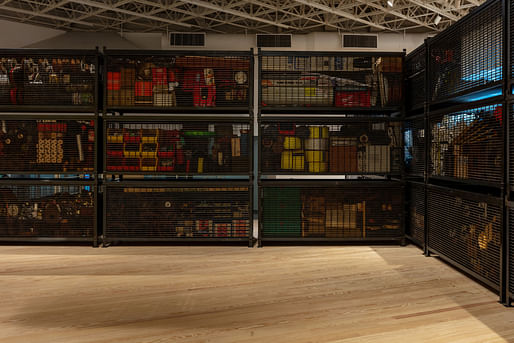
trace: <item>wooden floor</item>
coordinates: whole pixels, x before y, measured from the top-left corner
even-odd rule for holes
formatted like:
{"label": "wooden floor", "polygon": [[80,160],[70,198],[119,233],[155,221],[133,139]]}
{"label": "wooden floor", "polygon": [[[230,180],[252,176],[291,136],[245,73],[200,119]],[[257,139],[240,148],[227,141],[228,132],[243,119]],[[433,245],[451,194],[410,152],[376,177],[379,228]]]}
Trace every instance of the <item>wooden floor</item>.
{"label": "wooden floor", "polygon": [[122,247],[98,248],[82,247],[0,246],[0,342],[38,343],[107,342],[128,343],[157,342],[262,342],[269,343],[292,342],[393,342],[397,343],[426,342],[514,342],[514,309],[507,309],[497,303],[498,297],[436,259],[423,257],[420,250],[412,246],[404,248],[393,246],[359,247],[269,247],[249,249],[245,247]]}

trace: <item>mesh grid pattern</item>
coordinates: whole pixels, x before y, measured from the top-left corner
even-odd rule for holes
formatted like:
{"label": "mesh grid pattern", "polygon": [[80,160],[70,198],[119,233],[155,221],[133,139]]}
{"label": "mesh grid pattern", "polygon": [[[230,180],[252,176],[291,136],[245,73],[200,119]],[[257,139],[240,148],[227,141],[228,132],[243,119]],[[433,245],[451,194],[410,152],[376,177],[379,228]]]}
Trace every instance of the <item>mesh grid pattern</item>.
{"label": "mesh grid pattern", "polygon": [[52,54],[40,54],[28,52],[22,55],[9,53],[8,51],[0,51],[0,106],[22,106],[26,105],[43,106],[86,106],[94,108],[96,102],[95,87],[97,71],[96,56],[92,55],[82,55],[69,53],[60,55]]}
{"label": "mesh grid pattern", "polygon": [[106,57],[107,68],[106,103],[108,108],[123,108],[140,107],[163,108],[190,108],[190,109],[223,107],[240,108],[248,108],[250,103],[251,79],[250,56],[198,56],[174,55],[170,54],[166,56],[139,55],[135,57],[110,55]]}
{"label": "mesh grid pattern", "polygon": [[444,189],[428,189],[429,246],[450,259],[476,273],[499,287],[500,269],[500,250],[502,217],[499,198],[492,201],[487,196],[473,194],[460,192],[454,192]]}
{"label": "mesh grid pattern", "polygon": [[376,56],[367,55],[359,56],[339,54],[335,55],[304,56],[284,53],[284,55],[262,56],[260,65],[261,71],[261,107],[324,107],[347,108],[376,108],[395,107],[400,105],[402,100],[402,65],[403,61],[401,56]]}
{"label": "mesh grid pattern", "polygon": [[261,187],[262,201],[262,238],[346,238],[350,239],[363,238],[390,238],[399,237],[401,233],[401,212],[402,200],[400,187],[385,187],[378,188],[368,185],[368,187],[289,187]]}
{"label": "mesh grid pattern", "polygon": [[33,172],[75,172],[79,173],[86,172],[93,172],[95,167],[95,120],[76,120],[4,119],[0,118],[0,171],[8,173]]}
{"label": "mesh grid pattern", "polygon": [[266,173],[305,174],[399,174],[402,166],[402,150],[401,123],[397,121],[390,121],[367,119],[360,121],[346,121],[342,119],[329,124],[325,120],[304,122],[300,120],[293,122],[267,122],[263,120],[261,124],[261,172]]}
{"label": "mesh grid pattern", "polygon": [[251,147],[250,128],[249,123],[166,121],[107,121],[106,170],[110,171],[155,173],[164,172],[195,174],[224,173],[250,173],[249,156]]}
{"label": "mesh grid pattern", "polygon": [[514,30],[514,2],[510,1],[510,30],[511,34],[510,39],[510,46],[511,64],[512,62],[511,69],[512,76],[514,79],[514,63],[511,61],[514,61],[514,34],[513,36]]}
{"label": "mesh grid pattern", "polygon": [[425,82],[426,78],[425,72],[424,71],[419,74],[407,79],[407,87],[406,106],[408,110],[418,109],[423,107],[426,99],[426,86]]}
{"label": "mesh grid pattern", "polygon": [[430,69],[431,101],[438,101],[447,99],[457,94],[471,91],[479,87],[489,85],[502,80],[502,51],[503,47],[502,32],[502,1],[498,0],[488,5],[484,9],[471,14],[462,22],[449,28],[430,41],[431,46],[429,59]]}
{"label": "mesh grid pattern", "polygon": [[509,212],[509,229],[510,239],[509,237],[510,242],[508,242],[509,246],[509,256],[509,262],[508,266],[509,270],[509,285],[508,285],[513,301],[514,299],[514,208],[510,207],[508,208]]}
{"label": "mesh grid pattern", "polygon": [[426,87],[425,83],[426,77],[426,50],[425,45],[423,45],[407,55],[405,60],[406,76],[406,109],[411,110],[423,106],[426,98]]}
{"label": "mesh grid pattern", "polygon": [[405,61],[405,72],[406,76],[411,76],[425,70],[426,66],[426,48],[424,44],[419,47],[406,56]]}
{"label": "mesh grid pattern", "polygon": [[474,180],[499,184],[502,180],[503,147],[502,118],[502,105],[491,105],[437,116],[430,119],[431,131],[431,147],[429,172],[431,176],[443,176],[463,180]]}
{"label": "mesh grid pattern", "polygon": [[32,237],[45,238],[93,238],[95,206],[93,186],[63,185],[10,185],[0,184],[0,237],[19,238],[28,238]]}
{"label": "mesh grid pattern", "polygon": [[509,142],[509,154],[510,152],[509,161],[509,176],[511,188],[511,190],[514,185],[514,105],[510,105],[509,108],[510,113],[509,116],[510,116],[509,121],[510,130],[509,135],[510,133]]}
{"label": "mesh grid pattern", "polygon": [[409,220],[408,233],[417,244],[424,245],[425,239],[425,193],[424,184],[418,183],[408,183],[409,207]]}
{"label": "mesh grid pattern", "polygon": [[111,187],[107,186],[106,190],[107,210],[106,234],[108,239],[119,238],[171,239],[178,238],[248,238],[250,226],[249,219],[249,187],[149,187],[141,186]]}
{"label": "mesh grid pattern", "polygon": [[425,169],[425,139],[424,118],[418,118],[414,119],[410,119],[406,121],[404,129],[404,147],[405,167],[407,175],[412,176],[423,177]]}

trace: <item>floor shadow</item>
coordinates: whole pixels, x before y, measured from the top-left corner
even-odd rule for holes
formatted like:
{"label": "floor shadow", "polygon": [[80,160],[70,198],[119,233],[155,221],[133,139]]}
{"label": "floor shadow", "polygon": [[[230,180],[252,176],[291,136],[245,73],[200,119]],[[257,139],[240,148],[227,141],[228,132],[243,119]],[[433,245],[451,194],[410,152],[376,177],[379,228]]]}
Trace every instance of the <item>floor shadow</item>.
{"label": "floor shadow", "polygon": [[[441,287],[441,295],[446,297],[452,301],[455,305],[451,306],[443,306],[438,309],[414,311],[411,313],[400,315],[396,318],[403,320],[410,318],[422,318],[425,316],[446,316],[451,317],[454,313],[464,310],[481,323],[507,342],[514,342],[514,308],[503,306],[499,301],[499,296],[497,291],[486,285],[453,265],[434,255],[427,257],[423,254],[422,248],[412,243],[409,247],[417,250],[418,258],[425,259],[423,264],[427,266],[426,272],[436,269],[445,273],[449,272],[454,274],[455,284],[465,283],[467,287],[456,292],[448,291],[447,286],[445,288]],[[380,249],[374,249],[388,264],[397,264],[402,262],[390,254],[383,254]],[[432,279],[436,281],[440,275],[434,274]],[[403,273],[402,268],[397,268],[398,272]],[[436,283],[435,287],[439,287]]]}

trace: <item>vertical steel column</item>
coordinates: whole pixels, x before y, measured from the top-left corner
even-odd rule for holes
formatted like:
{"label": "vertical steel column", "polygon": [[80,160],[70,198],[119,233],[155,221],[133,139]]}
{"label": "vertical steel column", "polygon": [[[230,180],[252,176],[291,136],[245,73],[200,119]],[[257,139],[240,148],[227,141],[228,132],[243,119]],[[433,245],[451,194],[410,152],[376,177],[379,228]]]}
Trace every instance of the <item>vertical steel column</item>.
{"label": "vertical steel column", "polygon": [[425,156],[424,161],[424,171],[423,175],[424,181],[424,231],[425,236],[423,244],[425,256],[430,257],[429,244],[429,223],[428,216],[429,218],[428,197],[428,174],[430,150],[430,146],[431,142],[430,137],[430,129],[429,116],[431,92],[430,81],[430,68],[429,64],[430,60],[430,48],[429,39],[427,38],[424,43],[425,45],[425,91],[424,114],[424,140],[425,144],[424,149]]}
{"label": "vertical steel column", "polygon": [[510,271],[510,235],[509,204],[511,188],[510,181],[510,170],[511,164],[510,157],[510,134],[511,112],[511,105],[510,101],[511,95],[511,79],[512,75],[511,68],[511,52],[511,11],[510,9],[511,5],[509,0],[502,0],[503,38],[503,66],[502,70],[503,88],[503,94],[504,100],[503,105],[503,140],[504,144],[503,171],[503,175],[502,198],[504,199],[503,208],[503,220],[500,250],[501,254],[500,297],[500,302],[505,305],[510,306],[511,302],[509,293],[510,279],[511,278]]}

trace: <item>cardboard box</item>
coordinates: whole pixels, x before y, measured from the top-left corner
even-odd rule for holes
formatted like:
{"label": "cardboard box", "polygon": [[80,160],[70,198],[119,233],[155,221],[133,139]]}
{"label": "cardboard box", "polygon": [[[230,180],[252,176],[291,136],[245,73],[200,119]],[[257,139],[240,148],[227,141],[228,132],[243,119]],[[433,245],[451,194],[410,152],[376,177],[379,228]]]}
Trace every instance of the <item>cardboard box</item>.
{"label": "cardboard box", "polygon": [[164,93],[154,93],[153,96],[153,105],[157,107],[177,107],[175,92],[167,93],[168,92]]}
{"label": "cardboard box", "polygon": [[355,238],[362,237],[362,230],[358,229],[357,222],[357,216],[358,206],[355,204],[349,204],[330,202],[332,203],[327,203],[326,220],[326,236],[334,238],[338,237],[351,238]]}
{"label": "cardboard box", "polygon": [[236,137],[238,138],[231,138],[231,143],[232,157],[240,157],[241,155],[241,142],[240,138]]}
{"label": "cardboard box", "polygon": [[359,170],[363,172],[370,173],[389,173],[391,169],[390,162],[390,145],[369,145],[369,144],[365,146],[365,151],[361,157],[359,161]]}
{"label": "cardboard box", "polygon": [[312,105],[317,106],[333,106],[334,94],[332,85],[325,87],[262,87],[262,101],[264,106],[275,105],[306,106]]}
{"label": "cardboard box", "polygon": [[120,105],[123,106],[128,106],[126,107],[134,106],[134,92],[133,88],[128,88],[130,89],[124,88],[122,88],[120,92]]}
{"label": "cardboard box", "polygon": [[130,67],[125,67],[121,68],[121,88],[126,88],[133,89],[135,84],[136,78],[136,74],[135,67],[131,67],[129,66]]}
{"label": "cardboard box", "polygon": [[330,172],[338,173],[354,173],[358,171],[358,162],[357,143],[356,139],[339,137],[331,137],[330,143],[329,164]]}
{"label": "cardboard box", "polygon": [[335,91],[335,107],[371,107],[371,90],[359,90],[355,91]]}

